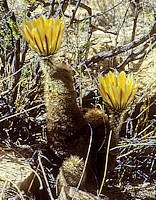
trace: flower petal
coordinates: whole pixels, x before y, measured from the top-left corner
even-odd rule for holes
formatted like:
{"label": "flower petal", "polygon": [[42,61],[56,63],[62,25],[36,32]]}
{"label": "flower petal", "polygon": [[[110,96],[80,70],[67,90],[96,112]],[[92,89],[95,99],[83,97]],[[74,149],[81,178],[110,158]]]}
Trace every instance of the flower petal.
{"label": "flower petal", "polygon": [[125,109],[132,100],[137,90],[137,80],[136,83],[133,79],[132,75],[130,73],[126,78],[126,75],[124,71],[123,70],[120,74],[117,72],[113,72],[115,73],[110,72],[104,76],[100,75],[98,77],[99,82],[98,87],[100,93],[105,103],[110,105],[112,108],[117,110],[120,109]]}
{"label": "flower petal", "polygon": [[55,21],[53,17],[49,19],[45,19],[47,18],[43,15],[41,15],[41,17],[37,19],[35,18],[33,18],[32,22],[28,20],[24,20],[24,23],[22,24],[22,28],[19,28],[23,37],[30,43],[31,48],[35,50],[39,55],[45,56],[50,55],[54,53],[60,48],[61,44],[62,37],[64,32],[64,23],[61,23],[61,21],[58,16],[56,20]]}

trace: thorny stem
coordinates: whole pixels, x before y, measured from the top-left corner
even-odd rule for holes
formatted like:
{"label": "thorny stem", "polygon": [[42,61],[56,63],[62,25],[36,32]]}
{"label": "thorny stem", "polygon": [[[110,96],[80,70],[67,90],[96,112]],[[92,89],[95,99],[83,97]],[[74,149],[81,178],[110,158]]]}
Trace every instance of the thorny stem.
{"label": "thorny stem", "polygon": [[[47,133],[48,141],[54,150],[55,151],[66,152],[70,153],[68,151],[71,145],[73,145],[71,141],[73,141],[77,138],[86,133],[86,129],[89,132],[88,126],[82,115],[81,111],[78,107],[76,100],[76,93],[74,89],[72,74],[70,67],[63,63],[57,61],[56,64],[53,59],[47,58],[49,59],[41,59],[40,62],[41,67],[44,74],[44,99],[46,104],[47,120]],[[76,147],[75,150],[76,152]]]}

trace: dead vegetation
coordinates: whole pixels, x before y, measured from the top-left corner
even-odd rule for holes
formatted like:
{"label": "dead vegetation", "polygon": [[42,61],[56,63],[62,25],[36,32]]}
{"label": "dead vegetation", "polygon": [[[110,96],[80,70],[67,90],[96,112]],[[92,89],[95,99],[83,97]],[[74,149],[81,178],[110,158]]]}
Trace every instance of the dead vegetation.
{"label": "dead vegetation", "polygon": [[[0,0],[0,148],[1,154],[0,161],[0,165],[9,158],[12,162],[10,167],[3,165],[3,170],[0,169],[0,199],[56,199],[56,180],[61,168],[63,160],[62,156],[64,152],[54,153],[50,147],[47,140],[46,117],[47,115],[43,95],[44,91],[42,83],[43,75],[39,64],[38,57],[35,53],[31,51],[26,42],[22,40],[18,27],[26,16],[31,17],[37,17],[44,13],[47,16],[62,16],[66,24],[66,30],[64,36],[64,41],[60,50],[55,56],[72,68],[75,88],[77,95],[77,102],[87,120],[91,124],[90,131],[90,153],[91,161],[88,167],[89,171],[86,178],[87,185],[81,190],[65,185],[61,188],[60,199],[71,199],[75,192],[75,199],[97,199],[105,168],[105,161],[109,130],[107,125],[108,115],[108,111],[103,105],[95,84],[94,79],[98,77],[98,73],[105,73],[117,69],[119,72],[123,70],[127,73],[133,72],[139,83],[139,89],[135,99],[127,114],[122,126],[120,133],[120,139],[118,145],[110,149],[110,151],[117,150],[118,154],[115,158],[115,163],[108,162],[108,168],[103,189],[99,198],[104,199],[145,199],[149,200],[155,198],[155,194],[154,187],[156,183],[155,177],[156,169],[155,157],[156,133],[156,63],[155,55],[156,37],[156,4],[154,0],[139,0],[104,1],[96,0],[89,1],[83,0],[44,1],[42,0],[26,1]],[[11,167],[15,167],[14,163],[20,164],[21,174],[24,167],[28,177],[32,179],[26,183],[23,180],[24,188],[19,186],[15,181],[10,178],[2,177],[2,171],[5,173],[14,173]],[[43,184],[45,190],[39,190],[38,178]],[[105,122],[103,119],[103,111],[95,110],[98,108],[105,110]],[[29,167],[22,162],[29,160]],[[19,170],[18,164],[15,170]]]}

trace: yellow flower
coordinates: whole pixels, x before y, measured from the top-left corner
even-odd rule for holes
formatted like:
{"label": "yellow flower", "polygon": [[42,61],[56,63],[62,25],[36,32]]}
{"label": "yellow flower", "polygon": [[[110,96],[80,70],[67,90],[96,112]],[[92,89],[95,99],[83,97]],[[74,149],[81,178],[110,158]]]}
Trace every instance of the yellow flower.
{"label": "yellow flower", "polygon": [[33,18],[33,20],[32,21],[28,20],[24,20],[24,22],[21,27],[20,30],[22,34],[22,35],[27,41],[30,44],[31,48],[41,56],[46,56],[54,54],[60,47],[61,45],[61,41],[64,31],[65,26],[64,23],[61,23],[61,19],[59,19],[59,16],[55,21],[53,17],[47,20],[43,14],[39,19]]}
{"label": "yellow flower", "polygon": [[100,75],[99,76],[98,78],[99,82],[97,85],[100,93],[105,103],[109,105],[112,109],[118,110],[126,108],[128,105],[132,100],[137,90],[137,81],[134,81],[132,74],[129,74],[126,78],[126,75],[124,71],[120,72],[122,73],[114,72],[115,73],[110,72],[104,76]]}

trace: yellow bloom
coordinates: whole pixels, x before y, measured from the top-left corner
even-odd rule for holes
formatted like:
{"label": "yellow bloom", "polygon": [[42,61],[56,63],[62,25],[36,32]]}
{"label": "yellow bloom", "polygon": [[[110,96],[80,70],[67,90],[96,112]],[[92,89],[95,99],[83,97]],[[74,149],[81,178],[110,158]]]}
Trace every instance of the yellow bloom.
{"label": "yellow bloom", "polygon": [[33,21],[25,20],[20,29],[22,35],[27,41],[30,44],[31,48],[41,56],[46,56],[54,54],[60,47],[61,46],[61,42],[64,31],[65,26],[64,23],[61,23],[61,19],[59,19],[59,16],[55,21],[53,17],[47,20],[43,14],[39,19],[33,18]]}
{"label": "yellow bloom", "polygon": [[106,104],[109,104],[113,109],[118,110],[126,108],[128,105],[132,100],[137,90],[137,81],[134,81],[132,74],[129,74],[126,78],[126,75],[124,71],[120,72],[122,73],[114,72],[115,73],[110,72],[104,76],[100,75],[99,76],[98,78],[99,82],[97,85],[100,93],[103,99]]}

